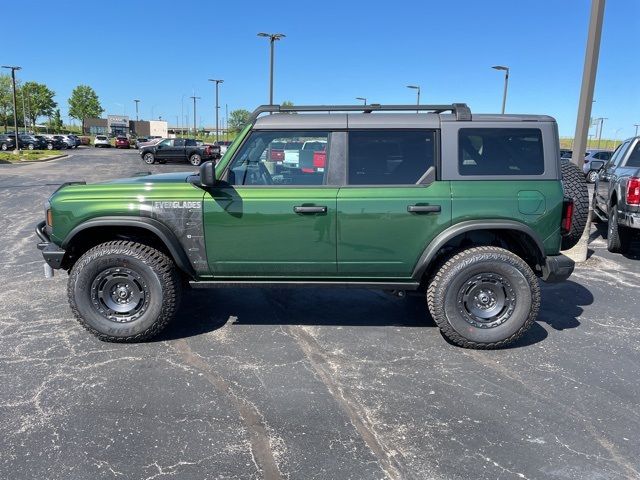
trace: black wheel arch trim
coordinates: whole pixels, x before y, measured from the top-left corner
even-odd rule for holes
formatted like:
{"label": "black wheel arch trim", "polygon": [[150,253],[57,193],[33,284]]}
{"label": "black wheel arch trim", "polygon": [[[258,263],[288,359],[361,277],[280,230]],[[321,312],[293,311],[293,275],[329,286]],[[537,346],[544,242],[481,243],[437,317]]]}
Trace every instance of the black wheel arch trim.
{"label": "black wheel arch trim", "polygon": [[546,257],[543,242],[534,230],[525,224],[516,221],[508,220],[470,220],[457,223],[449,227],[435,237],[424,250],[413,270],[412,277],[415,280],[420,280],[429,266],[431,262],[442,247],[449,241],[458,235],[476,230],[514,230],[526,234],[534,243],[538,250],[538,256],[543,262]]}
{"label": "black wheel arch trim", "polygon": [[135,227],[144,229],[154,234],[164,243],[176,264],[178,268],[194,279],[197,277],[196,273],[178,239],[172,231],[163,223],[153,218],[126,216],[107,216],[88,220],[78,225],[70,231],[60,246],[66,250],[76,236],[81,232],[87,229],[97,227]]}

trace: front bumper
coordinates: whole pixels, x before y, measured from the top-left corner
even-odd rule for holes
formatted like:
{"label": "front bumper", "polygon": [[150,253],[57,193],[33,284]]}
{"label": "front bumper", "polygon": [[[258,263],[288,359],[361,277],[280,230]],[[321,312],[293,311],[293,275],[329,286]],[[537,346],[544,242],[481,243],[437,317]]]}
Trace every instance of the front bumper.
{"label": "front bumper", "polygon": [[35,227],[36,234],[41,241],[37,244],[37,248],[42,251],[42,254],[45,261],[51,268],[60,270],[66,251],[55,244],[51,242],[50,238],[46,231],[46,222],[42,221]]}
{"label": "front bumper", "polygon": [[560,255],[546,256],[545,264],[542,268],[542,280],[551,283],[560,282],[566,280],[572,273],[575,266],[575,262],[565,255],[559,254]]}

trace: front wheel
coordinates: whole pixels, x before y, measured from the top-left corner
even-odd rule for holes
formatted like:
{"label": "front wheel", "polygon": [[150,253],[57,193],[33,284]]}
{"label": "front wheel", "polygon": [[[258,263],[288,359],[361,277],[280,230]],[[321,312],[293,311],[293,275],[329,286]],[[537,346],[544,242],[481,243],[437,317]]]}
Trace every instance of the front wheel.
{"label": "front wheel", "polygon": [[202,159],[200,155],[198,154],[193,154],[189,159],[190,163],[195,166],[199,166],[202,162]]}
{"label": "front wheel", "polygon": [[53,150],[53,144],[49,143],[48,145],[47,143],[47,149],[49,150]]}
{"label": "front wheel", "polygon": [[598,176],[598,171],[594,170],[590,170],[587,176],[587,181],[590,183],[595,183],[596,180]]}
{"label": "front wheel", "polygon": [[151,153],[145,153],[143,157],[144,162],[151,165],[155,163],[155,158],[153,154]]}
{"label": "front wheel", "polygon": [[1,148],[2,151],[7,151],[8,149],[8,147],[6,143],[2,143]]}
{"label": "front wheel", "polygon": [[540,291],[537,278],[531,269],[521,258],[503,248],[483,246],[466,249],[452,256],[439,267],[429,283],[427,291],[427,301],[430,313],[445,337],[455,344],[468,348],[486,349],[503,347],[519,338],[530,326],[537,316],[540,305]]}
{"label": "front wheel", "polygon": [[164,329],[176,313],[180,295],[181,282],[173,261],[163,253],[149,246],[128,241],[113,241],[96,246],[81,256],[71,270],[68,283],[68,296],[71,309],[82,326],[103,341],[126,342],[145,340],[154,336]]}
{"label": "front wheel", "polygon": [[33,144],[28,144],[28,150],[34,150],[34,148],[35,148]]}

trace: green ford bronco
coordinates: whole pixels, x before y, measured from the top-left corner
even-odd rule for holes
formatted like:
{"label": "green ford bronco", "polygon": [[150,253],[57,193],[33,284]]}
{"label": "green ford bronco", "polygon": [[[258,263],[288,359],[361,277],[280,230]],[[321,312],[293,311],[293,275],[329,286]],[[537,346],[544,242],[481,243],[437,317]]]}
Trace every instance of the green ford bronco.
{"label": "green ford bronco", "polygon": [[548,115],[473,115],[465,104],[444,105],[288,106],[262,105],[219,162],[204,162],[197,172],[159,174],[87,185],[82,182],[62,185],[46,203],[46,219],[35,228],[49,277],[55,268],[69,271],[68,296],[73,313],[84,327],[105,341],[139,341],[157,335],[176,314],[182,288],[257,287],[369,288],[423,294],[433,318],[449,341],[465,347],[495,349],[519,338],[537,317],[540,303],[539,279],[550,282],[565,280],[573,272],[573,262],[559,251],[575,244],[583,230],[587,212],[579,207],[586,194],[584,179],[574,165],[561,163],[556,121]]}

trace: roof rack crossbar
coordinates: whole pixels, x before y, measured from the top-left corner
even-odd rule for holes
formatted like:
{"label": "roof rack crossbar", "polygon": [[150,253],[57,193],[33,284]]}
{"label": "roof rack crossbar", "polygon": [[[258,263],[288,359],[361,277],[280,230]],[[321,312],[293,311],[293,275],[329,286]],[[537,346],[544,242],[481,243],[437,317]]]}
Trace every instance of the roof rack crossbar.
{"label": "roof rack crossbar", "polygon": [[254,123],[259,116],[264,113],[312,112],[359,112],[370,113],[374,111],[426,111],[434,113],[441,113],[450,111],[455,114],[457,120],[471,120],[471,112],[468,106],[464,103],[452,103],[454,104],[424,105],[382,105],[378,104],[360,105],[320,105],[298,106],[266,105],[262,105],[255,109],[250,118],[250,123]]}

